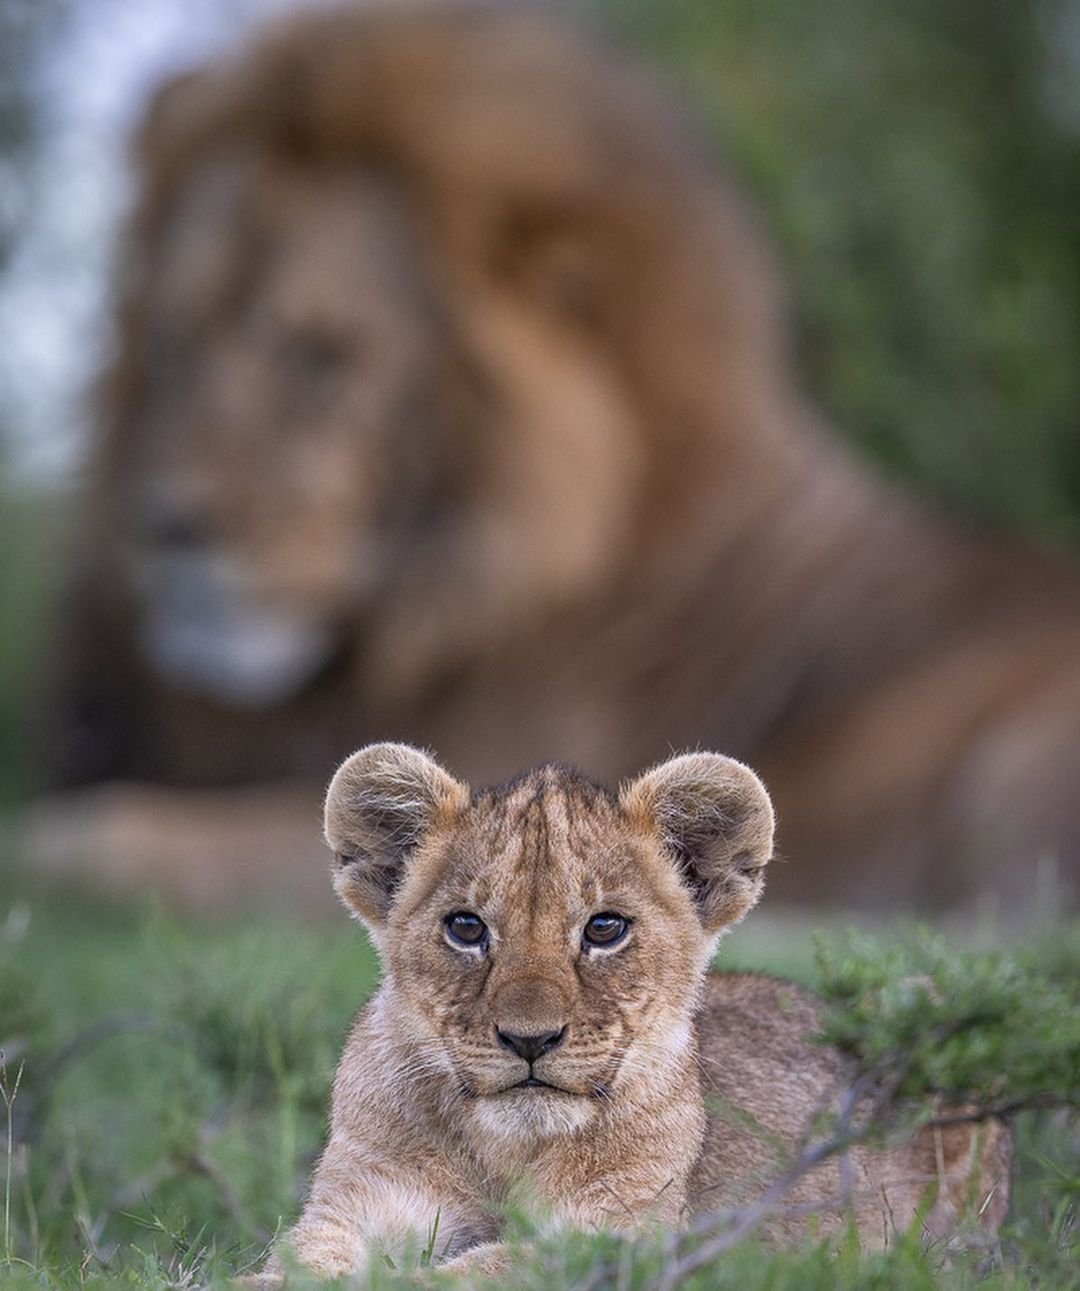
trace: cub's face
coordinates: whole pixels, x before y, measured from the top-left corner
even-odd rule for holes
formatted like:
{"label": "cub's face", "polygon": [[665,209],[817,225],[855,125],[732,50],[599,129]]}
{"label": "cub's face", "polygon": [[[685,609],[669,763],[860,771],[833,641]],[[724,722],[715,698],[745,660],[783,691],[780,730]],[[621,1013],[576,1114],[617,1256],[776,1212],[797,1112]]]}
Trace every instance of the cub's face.
{"label": "cub's face", "polygon": [[361,750],[335,776],[327,801],[327,837],[337,856],[335,883],[345,901],[369,922],[389,974],[398,1025],[415,1048],[415,1070],[438,1078],[488,1134],[515,1137],[571,1131],[584,1125],[610,1101],[630,1098],[644,1085],[662,1080],[689,1045],[698,988],[718,935],[756,902],[771,848],[772,818],[767,797],[753,773],[729,759],[707,754],[674,759],[612,796],[569,769],[545,766],[501,788],[472,794],[420,753],[396,744]]}
{"label": "cub's face", "polygon": [[492,1128],[511,1130],[520,1123],[579,1124],[604,1100],[689,1043],[689,1018],[710,944],[688,894],[648,833],[607,796],[568,772],[545,767],[504,792],[486,792],[429,837],[404,882],[381,941],[418,1047],[440,1063]]}

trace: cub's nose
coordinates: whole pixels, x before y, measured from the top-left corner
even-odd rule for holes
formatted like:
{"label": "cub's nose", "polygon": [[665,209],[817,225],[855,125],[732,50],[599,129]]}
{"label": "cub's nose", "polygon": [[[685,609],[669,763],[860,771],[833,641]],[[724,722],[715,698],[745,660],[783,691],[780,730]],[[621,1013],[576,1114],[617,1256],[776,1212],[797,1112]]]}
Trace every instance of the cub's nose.
{"label": "cub's nose", "polygon": [[530,1035],[519,1035],[506,1032],[496,1027],[496,1034],[498,1042],[531,1064],[558,1046],[565,1036],[568,1027],[564,1026],[558,1030],[552,1030]]}

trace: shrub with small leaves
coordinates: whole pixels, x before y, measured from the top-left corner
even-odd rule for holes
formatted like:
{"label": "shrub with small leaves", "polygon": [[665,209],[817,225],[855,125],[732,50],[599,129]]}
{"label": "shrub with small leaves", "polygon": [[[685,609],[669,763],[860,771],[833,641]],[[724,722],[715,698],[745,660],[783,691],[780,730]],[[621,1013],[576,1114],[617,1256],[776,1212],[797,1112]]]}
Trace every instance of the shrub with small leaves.
{"label": "shrub with small leaves", "polygon": [[1068,932],[1022,948],[988,951],[956,951],[940,936],[921,930],[905,943],[886,948],[865,937],[851,934],[835,946],[818,939],[816,953],[822,992],[828,1003],[823,1019],[822,1039],[853,1053],[863,1070],[888,1083],[898,1099],[921,1100],[929,1109],[940,1103],[968,1105],[988,1114],[1043,1107],[1080,1107],[1080,975],[1075,933]]}

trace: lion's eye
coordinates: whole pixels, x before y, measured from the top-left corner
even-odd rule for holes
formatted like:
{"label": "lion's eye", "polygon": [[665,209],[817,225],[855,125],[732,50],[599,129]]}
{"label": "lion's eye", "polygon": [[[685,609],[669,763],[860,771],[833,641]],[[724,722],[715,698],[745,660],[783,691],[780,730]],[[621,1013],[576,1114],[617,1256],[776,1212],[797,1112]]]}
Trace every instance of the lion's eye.
{"label": "lion's eye", "polygon": [[603,912],[590,917],[583,930],[583,939],[587,944],[597,946],[611,946],[622,940],[630,927],[630,920],[618,914],[610,912]]}
{"label": "lion's eye", "polygon": [[487,942],[488,930],[484,922],[475,913],[464,911],[457,911],[445,916],[444,925],[448,936],[451,941],[467,947],[482,946]]}
{"label": "lion's eye", "polygon": [[317,332],[300,332],[282,337],[277,356],[279,366],[291,388],[299,392],[309,401],[325,401],[335,396],[349,366],[352,357],[346,345],[335,337]]}

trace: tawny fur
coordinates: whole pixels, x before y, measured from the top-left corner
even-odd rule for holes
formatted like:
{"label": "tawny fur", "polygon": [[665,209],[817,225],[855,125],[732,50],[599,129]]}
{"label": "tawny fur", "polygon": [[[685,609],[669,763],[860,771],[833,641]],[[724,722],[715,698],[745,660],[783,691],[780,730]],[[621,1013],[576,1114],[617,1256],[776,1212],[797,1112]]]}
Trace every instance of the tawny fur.
{"label": "tawny fur", "polygon": [[[742,764],[707,752],[674,758],[610,794],[571,770],[547,765],[497,789],[472,793],[424,754],[398,743],[362,749],[339,770],[326,797],[326,829],[338,894],[367,924],[386,968],[382,987],[356,1020],[335,1077],[330,1135],[303,1212],[270,1263],[271,1274],[295,1259],[327,1276],[359,1271],[380,1250],[396,1260],[427,1245],[438,1216],[437,1254],[459,1268],[497,1270],[507,1257],[498,1240],[507,1203],[524,1200],[547,1225],[615,1229],[685,1226],[696,1214],[755,1201],[853,1082],[850,1061],[810,1040],[816,1028],[815,998],[793,985],[753,975],[705,975],[719,937],[757,902],[772,849],[772,809],[760,781]],[[859,1147],[806,1175],[784,1200],[786,1207],[816,1206],[815,1231],[832,1232],[850,1215],[871,1248],[909,1225],[932,1187],[938,1195],[925,1221],[934,1236],[950,1234],[964,1216],[995,1233],[1007,1203],[1009,1136],[1003,1126],[960,1127],[882,1152]],[[603,911],[630,920],[624,939],[608,947],[588,946],[583,929]],[[478,915],[488,928],[486,945],[455,945],[445,919],[460,910]],[[554,1047],[530,1063],[498,1038],[562,1032]],[[765,1224],[776,1237],[805,1233],[808,1219],[781,1208]],[[558,1088],[514,1087],[528,1076]]]}
{"label": "tawny fur", "polygon": [[[957,903],[990,888],[1014,911],[1032,900],[1040,856],[1074,882],[1080,853],[1080,593],[1076,577],[1013,545],[970,533],[873,480],[817,426],[793,387],[776,279],[751,218],[662,90],[593,40],[529,8],[443,4],[304,15],[266,34],[246,50],[161,92],[136,149],[141,194],[127,243],[118,358],[103,387],[98,443],[72,588],[63,614],[53,762],[57,782],[132,779],[196,787],[316,777],[358,728],[373,736],[390,729],[441,749],[473,779],[490,780],[547,757],[570,757],[613,780],[674,747],[716,742],[763,767],[780,808],[783,851],[799,861],[776,878],[777,896],[883,905]],[[194,579],[195,599],[254,609],[233,634],[260,653],[275,630],[283,656],[307,661],[294,685],[240,699],[161,669],[153,641],[181,633]],[[100,827],[134,839],[131,865],[167,887],[178,882],[134,789],[95,803]],[[183,884],[212,905],[236,853],[230,838],[209,849],[201,835]],[[260,848],[268,889],[294,867],[291,849]],[[239,655],[222,685],[249,685],[257,669]],[[69,851],[104,853],[87,823]],[[41,850],[64,853],[55,828]]]}

